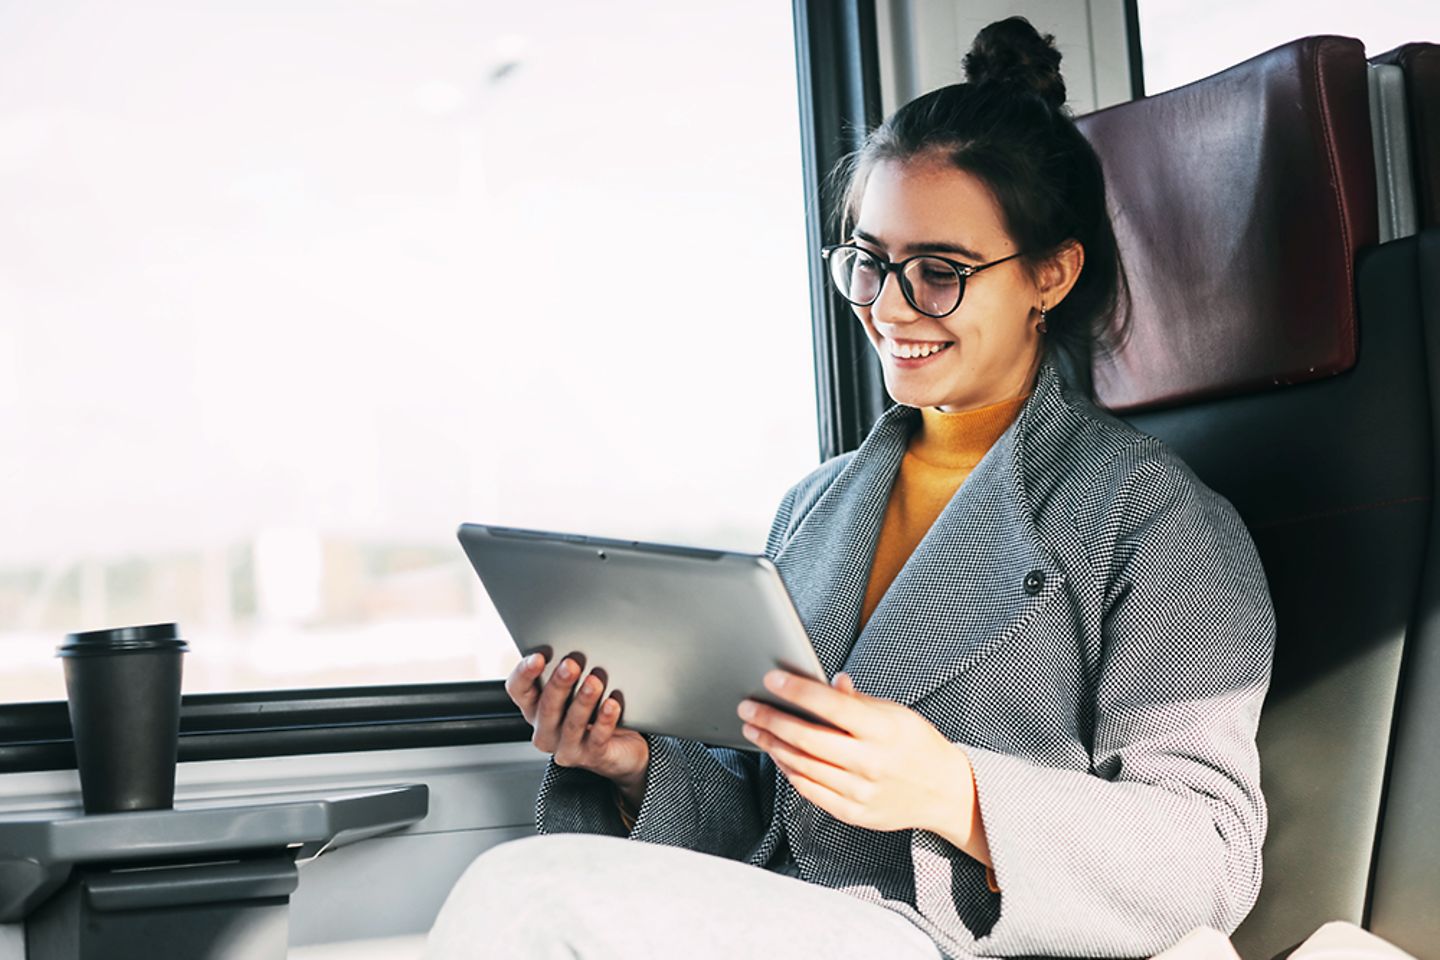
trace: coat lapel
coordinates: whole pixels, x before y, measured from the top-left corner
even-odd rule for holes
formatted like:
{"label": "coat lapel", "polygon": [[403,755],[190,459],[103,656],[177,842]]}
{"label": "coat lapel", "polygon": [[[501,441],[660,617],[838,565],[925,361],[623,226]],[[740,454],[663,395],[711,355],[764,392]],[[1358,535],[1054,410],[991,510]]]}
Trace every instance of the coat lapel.
{"label": "coat lapel", "polygon": [[828,677],[839,671],[853,645],[878,535],[892,486],[918,416],[917,409],[896,404],[883,414],[844,469],[814,504],[774,560]]}
{"label": "coat lapel", "polygon": [[889,494],[920,412],[897,404],[882,416],[854,456],[801,522],[775,560],[828,677],[844,667],[861,692],[911,705],[974,664],[1022,628],[1060,589],[1065,578],[1040,541],[1022,481],[1025,439],[1031,423],[1045,421],[1047,407],[1060,403],[1058,379],[1049,367],[1043,367],[1032,398],[954,496],[900,572],[859,636],[859,615]]}
{"label": "coat lapel", "polygon": [[957,492],[905,564],[865,626],[844,667],[861,692],[910,705],[971,667],[1017,633],[1063,586],[1061,568],[1050,559],[1035,534],[1034,525],[1013,487],[1016,433],[1014,425],[989,452]]}

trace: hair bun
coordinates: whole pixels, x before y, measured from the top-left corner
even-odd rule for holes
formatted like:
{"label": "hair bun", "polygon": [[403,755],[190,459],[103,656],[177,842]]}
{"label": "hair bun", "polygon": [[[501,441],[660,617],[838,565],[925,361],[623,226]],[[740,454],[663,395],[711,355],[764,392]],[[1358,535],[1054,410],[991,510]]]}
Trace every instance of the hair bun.
{"label": "hair bun", "polygon": [[977,35],[970,51],[963,60],[967,82],[977,86],[996,84],[1035,94],[1057,111],[1066,102],[1066,89],[1059,67],[1061,55],[1055,45],[1053,34],[1040,35],[1027,19],[1018,15],[986,25]]}

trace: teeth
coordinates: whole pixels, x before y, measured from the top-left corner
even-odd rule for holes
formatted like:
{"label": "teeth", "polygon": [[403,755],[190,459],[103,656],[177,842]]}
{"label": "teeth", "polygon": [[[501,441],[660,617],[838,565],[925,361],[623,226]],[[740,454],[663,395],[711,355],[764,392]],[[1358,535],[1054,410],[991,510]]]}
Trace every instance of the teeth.
{"label": "teeth", "polygon": [[893,356],[906,359],[926,357],[940,351],[949,344],[932,342],[923,344],[913,343],[893,343],[891,350]]}

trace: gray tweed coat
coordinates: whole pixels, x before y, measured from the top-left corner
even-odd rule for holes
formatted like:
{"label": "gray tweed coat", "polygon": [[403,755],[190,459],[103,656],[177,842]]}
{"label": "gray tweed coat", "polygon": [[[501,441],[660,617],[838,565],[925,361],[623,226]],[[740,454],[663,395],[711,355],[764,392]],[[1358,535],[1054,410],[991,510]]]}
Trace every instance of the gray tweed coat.
{"label": "gray tweed coat", "polygon": [[[1250,538],[1234,510],[1163,446],[1066,391],[1048,364],[1017,419],[974,470],[915,551],[862,631],[856,628],[889,491],[920,413],[900,404],[885,412],[859,449],[826,462],[787,492],[765,549],[780,571],[828,673],[845,669],[862,692],[910,705],[969,754],[1000,894],[989,892],[982,866],[938,836],[923,830],[877,832],[846,825],[798,796],[766,756],[653,735],[647,792],[632,836],[765,865],[787,844],[801,878],[888,906],[919,925],[948,956],[1145,956],[1168,946],[1196,925],[1233,930],[1258,896],[1266,817],[1254,737],[1271,667],[1275,626],[1266,580]],[[606,780],[550,762],[536,804],[539,831],[623,833]]]}

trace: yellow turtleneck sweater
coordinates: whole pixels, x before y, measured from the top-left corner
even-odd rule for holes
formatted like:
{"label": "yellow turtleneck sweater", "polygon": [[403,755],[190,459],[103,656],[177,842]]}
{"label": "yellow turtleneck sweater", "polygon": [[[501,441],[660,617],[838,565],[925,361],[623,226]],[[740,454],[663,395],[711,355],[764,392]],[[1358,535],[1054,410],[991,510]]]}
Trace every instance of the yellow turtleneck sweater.
{"label": "yellow turtleneck sweater", "polygon": [[948,413],[935,408],[921,408],[922,424],[909,443],[891,493],[877,545],[861,615],[861,625],[867,621],[914,550],[975,466],[1014,420],[1028,395],[968,411]]}

